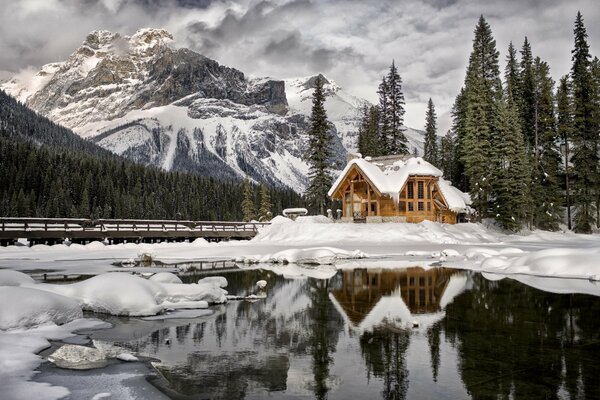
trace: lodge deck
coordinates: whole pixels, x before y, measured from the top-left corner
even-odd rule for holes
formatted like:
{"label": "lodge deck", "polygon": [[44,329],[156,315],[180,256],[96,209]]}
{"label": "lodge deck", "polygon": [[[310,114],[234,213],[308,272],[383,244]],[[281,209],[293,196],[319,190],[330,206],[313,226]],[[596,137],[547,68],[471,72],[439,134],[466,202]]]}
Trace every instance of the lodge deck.
{"label": "lodge deck", "polygon": [[45,244],[49,245],[61,243],[66,240],[76,243],[85,244],[94,241],[106,241],[110,244],[130,242],[135,243],[176,242],[191,241],[199,238],[203,238],[209,241],[236,240],[247,240],[256,236],[258,229],[269,223],[255,223],[220,221],[157,220],[111,219],[36,218],[19,218],[1,217],[0,222],[0,246],[15,244],[18,239],[27,239],[29,245],[40,244]]}

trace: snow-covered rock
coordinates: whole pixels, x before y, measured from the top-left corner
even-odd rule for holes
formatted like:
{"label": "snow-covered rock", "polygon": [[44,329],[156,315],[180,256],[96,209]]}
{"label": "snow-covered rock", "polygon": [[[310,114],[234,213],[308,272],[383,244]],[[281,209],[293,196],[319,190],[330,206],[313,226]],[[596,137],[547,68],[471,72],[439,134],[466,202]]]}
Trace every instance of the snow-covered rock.
{"label": "snow-covered rock", "polygon": [[320,247],[318,248],[294,249],[284,250],[273,254],[259,255],[252,255],[239,257],[236,261],[248,264],[259,263],[268,263],[287,264],[291,263],[315,265],[331,265],[340,260],[365,258],[368,256],[359,250],[350,251],[329,247]]}
{"label": "snow-covered rock", "polygon": [[160,272],[153,275],[149,278],[150,281],[162,283],[183,283],[181,279],[176,275],[172,273],[168,272]]}
{"label": "snow-covered rock", "polygon": [[212,285],[215,287],[224,288],[228,286],[228,282],[226,278],[221,276],[215,276],[211,277],[207,277],[199,280],[198,283],[200,285]]}
{"label": "snow-covered rock", "polygon": [[82,310],[77,301],[61,295],[31,288],[10,286],[0,286],[0,330],[32,328],[31,327],[48,323],[54,323],[58,325],[64,324],[82,317]]}
{"label": "snow-covered rock", "polygon": [[0,269],[0,286],[16,286],[29,285],[34,283],[34,280],[28,275],[17,271],[2,269]]}
{"label": "snow-covered rock", "polygon": [[62,295],[75,300],[86,310],[114,315],[137,316],[155,315],[169,308],[177,308],[178,303],[183,303],[181,308],[205,308],[207,303],[225,303],[227,292],[214,283],[195,284],[167,283],[154,281],[130,274],[113,272],[98,275],[84,281],[71,284],[58,285],[44,284],[36,284],[31,287],[41,291],[45,291]]}
{"label": "snow-covered rock", "polygon": [[265,280],[260,280],[256,282],[256,286],[260,289],[265,289],[267,285],[267,281]]}

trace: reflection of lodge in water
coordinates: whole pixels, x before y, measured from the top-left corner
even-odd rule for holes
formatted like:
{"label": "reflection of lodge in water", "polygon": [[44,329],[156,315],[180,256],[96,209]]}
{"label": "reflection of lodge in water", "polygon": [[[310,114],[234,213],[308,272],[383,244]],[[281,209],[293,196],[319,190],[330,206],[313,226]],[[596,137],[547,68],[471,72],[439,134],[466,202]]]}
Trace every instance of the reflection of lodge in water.
{"label": "reflection of lodge in water", "polygon": [[457,273],[455,269],[439,268],[432,268],[428,270],[418,267],[412,267],[404,269],[358,269],[342,271],[342,279],[341,286],[332,290],[333,295],[353,324],[359,325],[383,296],[390,296],[399,295],[412,314],[434,313],[441,310],[440,301],[448,285],[451,276]]}

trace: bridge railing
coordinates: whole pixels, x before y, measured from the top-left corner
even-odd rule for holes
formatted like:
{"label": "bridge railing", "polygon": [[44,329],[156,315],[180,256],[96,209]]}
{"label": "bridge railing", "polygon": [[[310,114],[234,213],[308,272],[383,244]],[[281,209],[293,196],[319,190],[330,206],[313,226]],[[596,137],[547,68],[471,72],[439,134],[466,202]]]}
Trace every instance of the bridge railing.
{"label": "bridge railing", "polygon": [[96,231],[101,232],[118,231],[190,231],[239,232],[255,232],[261,227],[269,225],[269,223],[232,221],[202,221],[180,220],[155,220],[133,219],[96,219],[58,218],[33,218],[11,217],[0,217],[0,231],[4,232],[17,231],[84,231],[89,232]]}

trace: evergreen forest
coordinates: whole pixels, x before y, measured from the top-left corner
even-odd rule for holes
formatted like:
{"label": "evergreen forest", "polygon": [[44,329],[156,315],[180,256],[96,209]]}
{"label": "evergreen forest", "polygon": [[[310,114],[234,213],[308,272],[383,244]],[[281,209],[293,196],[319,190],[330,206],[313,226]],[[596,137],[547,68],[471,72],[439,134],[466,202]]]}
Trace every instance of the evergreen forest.
{"label": "evergreen forest", "polygon": [[[240,204],[244,190],[244,182],[236,180],[220,180],[179,172],[169,172],[156,168],[133,163],[105,150],[30,110],[0,90],[0,216],[48,217],[166,219],[214,220],[242,220],[243,214]],[[262,212],[267,213],[264,199],[268,197],[272,215],[280,213],[283,208],[303,206],[303,199],[291,189],[284,190],[248,184],[249,197],[257,209],[261,208],[261,190],[263,199]]]}
{"label": "evergreen forest", "polygon": [[[440,139],[436,134],[436,115],[433,100],[429,100],[426,112],[424,158],[442,170],[445,178],[470,195],[476,219],[491,218],[506,229],[517,231],[523,228],[558,230],[561,223],[577,232],[590,233],[600,225],[600,59],[592,56],[582,13],[575,17],[573,50],[564,56],[571,58],[571,71],[557,82],[552,78],[550,65],[535,54],[534,45],[526,36],[519,50],[511,41],[506,51],[504,71],[500,70],[500,53],[488,22],[481,16],[476,26],[463,86],[456,98],[452,111],[453,127]],[[398,116],[402,122],[403,98],[396,69],[393,63],[379,87],[379,104],[364,108],[358,138],[358,149],[365,157],[408,153],[398,144],[403,142],[402,132],[391,123]]]}

